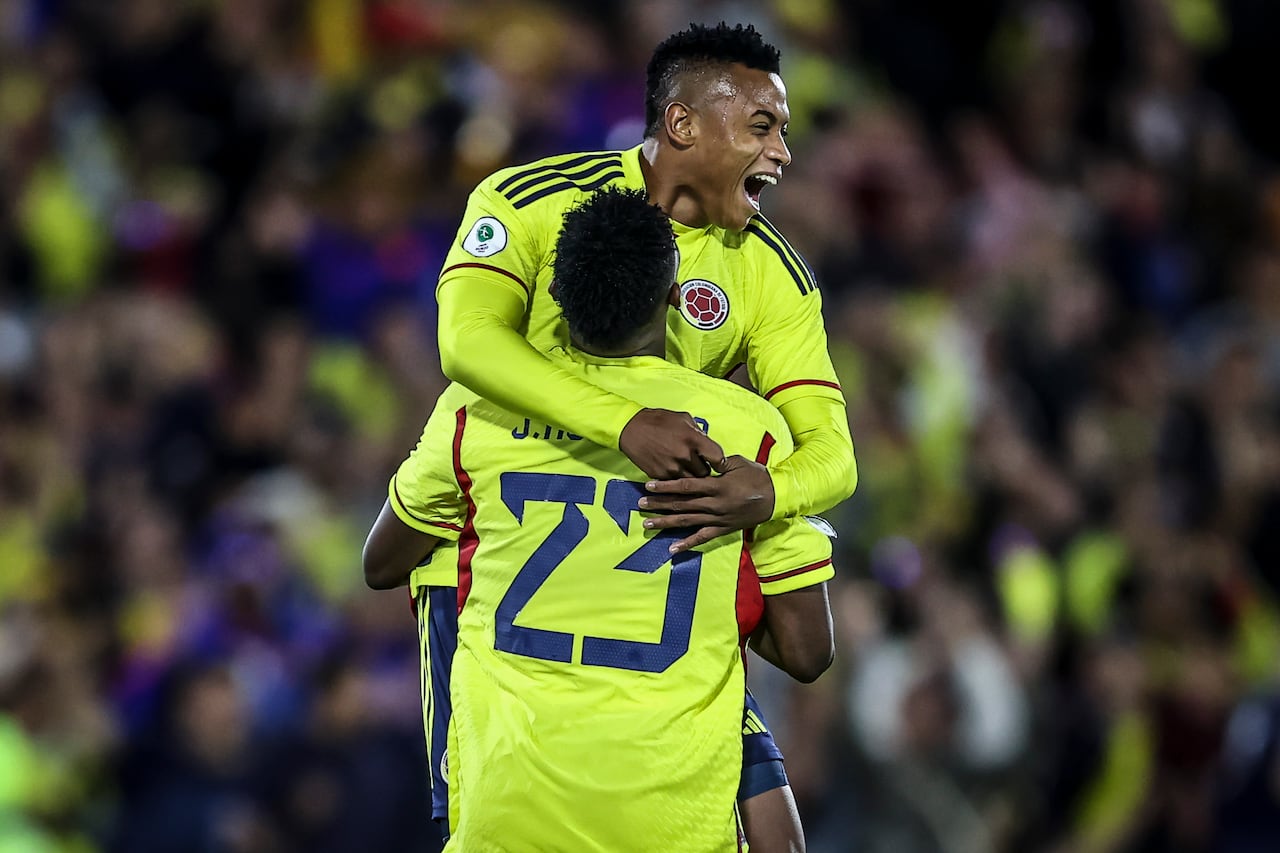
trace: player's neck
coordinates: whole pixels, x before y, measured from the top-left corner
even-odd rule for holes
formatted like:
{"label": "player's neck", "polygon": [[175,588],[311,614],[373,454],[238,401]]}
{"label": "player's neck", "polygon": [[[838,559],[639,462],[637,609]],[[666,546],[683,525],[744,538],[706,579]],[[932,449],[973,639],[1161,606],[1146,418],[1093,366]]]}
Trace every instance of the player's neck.
{"label": "player's neck", "polygon": [[681,173],[675,154],[654,138],[645,138],[640,153],[640,165],[650,202],[659,206],[674,221],[688,227],[701,228],[709,224],[709,219],[701,204],[690,190],[690,186]]}
{"label": "player's neck", "polygon": [[627,358],[639,356],[654,356],[665,359],[666,330],[665,325],[641,334],[615,349],[589,345],[571,333],[571,343],[576,349],[593,356],[601,358]]}

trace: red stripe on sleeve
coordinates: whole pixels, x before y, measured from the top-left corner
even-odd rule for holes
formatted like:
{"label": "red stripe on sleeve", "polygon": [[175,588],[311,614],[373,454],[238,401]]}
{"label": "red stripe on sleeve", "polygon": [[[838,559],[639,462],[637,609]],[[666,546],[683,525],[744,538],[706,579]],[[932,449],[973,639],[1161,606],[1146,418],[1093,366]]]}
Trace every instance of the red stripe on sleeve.
{"label": "red stripe on sleeve", "polygon": [[466,423],[466,410],[465,406],[458,409],[456,413],[456,425],[453,443],[453,461],[455,474],[467,504],[466,519],[459,539],[458,578],[458,609],[460,613],[469,594],[472,582],[471,562],[478,543],[478,535],[474,526],[476,507],[471,495],[472,481],[462,464],[461,457],[462,441]]}
{"label": "red stripe on sleeve", "polygon": [[831,564],[833,560],[828,559],[814,563],[776,575],[760,579],[761,584],[773,583],[824,567]]}
{"label": "red stripe on sleeve", "polygon": [[802,379],[784,383],[770,390],[763,395],[764,399],[769,399],[774,395],[788,388],[804,385],[814,385],[832,388],[838,391],[842,390],[838,383],[821,380],[816,380]]}
{"label": "red stripe on sleeve", "polygon": [[454,270],[469,268],[481,269],[497,273],[507,277],[519,284],[525,291],[527,295],[531,296],[531,288],[524,281],[514,274],[506,270],[493,266],[485,264],[470,262],[453,265],[444,269],[441,273],[441,277]]}

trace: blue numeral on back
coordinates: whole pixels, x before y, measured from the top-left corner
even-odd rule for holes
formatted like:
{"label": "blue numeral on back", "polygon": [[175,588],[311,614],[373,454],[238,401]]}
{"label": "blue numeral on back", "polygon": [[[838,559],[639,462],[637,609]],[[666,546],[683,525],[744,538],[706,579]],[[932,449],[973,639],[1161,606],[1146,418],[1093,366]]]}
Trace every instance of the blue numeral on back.
{"label": "blue numeral on back", "polygon": [[[663,672],[688,651],[700,575],[702,556],[699,552],[683,552],[672,558],[668,551],[670,545],[684,536],[680,531],[666,530],[653,537],[617,565],[618,570],[653,573],[669,561],[673,563],[666,600],[661,640],[655,643],[586,636],[583,643],[582,664],[651,672]],[[628,532],[630,519],[644,490],[640,484],[615,479],[607,484],[604,507],[624,534]]]}
{"label": "blue numeral on back", "polygon": [[[550,575],[587,536],[589,523],[579,507],[594,503],[597,483],[591,477],[510,471],[501,475],[501,498],[518,522],[523,524],[526,504],[535,501],[563,504],[561,520],[520,569],[499,604],[496,614],[495,649],[528,657],[569,663],[572,659],[574,634],[514,625],[522,610]],[[668,547],[684,535],[683,531],[663,531],[649,539],[618,564],[614,569],[651,574],[669,562],[673,564],[665,603],[660,641],[655,643],[588,636],[583,637],[582,664],[655,673],[663,672],[688,651],[703,556],[696,552],[683,552],[672,559]],[[625,535],[644,489],[640,484],[615,479],[606,486],[604,508]]]}
{"label": "blue numeral on back", "polygon": [[503,501],[519,522],[523,523],[525,506],[530,500],[565,504],[563,518],[526,562],[497,607],[495,647],[500,650],[535,658],[565,662],[571,662],[574,636],[570,633],[518,626],[513,623],[524,607],[553,571],[586,536],[589,524],[577,505],[593,503],[597,485],[591,477],[510,472],[501,474],[501,495]]}

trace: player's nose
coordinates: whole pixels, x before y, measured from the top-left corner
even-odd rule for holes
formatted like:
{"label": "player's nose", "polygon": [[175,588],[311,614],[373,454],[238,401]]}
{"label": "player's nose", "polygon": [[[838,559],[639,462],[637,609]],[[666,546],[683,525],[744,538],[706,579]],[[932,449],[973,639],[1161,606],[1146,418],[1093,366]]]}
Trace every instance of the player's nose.
{"label": "player's nose", "polygon": [[766,152],[768,159],[782,167],[788,166],[792,161],[792,157],[788,146],[783,138],[779,135],[774,138]]}

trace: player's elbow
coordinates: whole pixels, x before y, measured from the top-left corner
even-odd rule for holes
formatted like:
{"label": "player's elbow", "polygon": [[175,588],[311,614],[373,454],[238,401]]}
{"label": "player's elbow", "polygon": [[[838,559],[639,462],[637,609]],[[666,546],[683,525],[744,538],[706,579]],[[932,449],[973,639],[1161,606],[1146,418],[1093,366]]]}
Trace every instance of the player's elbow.
{"label": "player's elbow", "polygon": [[831,667],[834,657],[834,642],[829,619],[825,624],[816,618],[801,629],[794,629],[778,643],[776,664],[793,679],[806,684],[814,682]]}
{"label": "player's elbow", "polygon": [[441,369],[445,376],[452,381],[466,384],[466,365],[470,362],[463,354],[458,334],[451,335],[441,335],[438,342]]}
{"label": "player's elbow", "polygon": [[858,468],[851,443],[837,464],[841,486],[839,502],[849,498],[855,492],[858,481]]}
{"label": "player's elbow", "polygon": [[787,670],[789,675],[799,682],[807,684],[815,681],[829,669],[834,659],[834,643],[829,637],[825,645],[814,643],[811,647],[787,662]]}
{"label": "player's elbow", "polygon": [[366,585],[372,590],[384,590],[393,589],[403,584],[404,579],[389,572],[366,566],[364,573]]}
{"label": "player's elbow", "polygon": [[408,578],[391,560],[379,557],[376,552],[377,548],[372,548],[367,541],[362,554],[362,566],[365,583],[370,589],[377,590],[393,589],[405,583]]}

